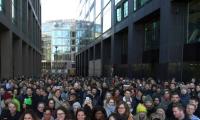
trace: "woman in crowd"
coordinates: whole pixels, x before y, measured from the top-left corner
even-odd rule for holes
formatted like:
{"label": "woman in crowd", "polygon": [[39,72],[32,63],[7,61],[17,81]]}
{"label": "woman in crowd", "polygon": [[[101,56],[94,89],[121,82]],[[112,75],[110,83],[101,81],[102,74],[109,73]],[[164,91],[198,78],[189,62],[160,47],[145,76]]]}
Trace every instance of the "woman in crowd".
{"label": "woman in crowd", "polygon": [[20,120],[39,120],[39,119],[36,115],[32,110],[26,110],[22,115],[20,118]]}
{"label": "woman in crowd", "polygon": [[57,108],[56,113],[56,120],[72,120],[72,114],[71,116],[68,110],[67,112],[67,109],[61,106],[62,107]]}
{"label": "woman in crowd", "polygon": [[11,101],[8,105],[9,113],[9,117],[8,115],[9,120],[18,120],[19,119],[21,114],[19,114],[21,113],[17,111],[18,105],[16,103],[12,102]]}
{"label": "woman in crowd", "polygon": [[76,120],[91,120],[87,117],[86,113],[83,109],[78,109],[76,113]]}
{"label": "woman in crowd", "polygon": [[106,120],[107,116],[105,109],[102,107],[96,107],[93,109],[92,120]]}
{"label": "woman in crowd", "polygon": [[129,106],[128,106],[126,102],[121,101],[117,106],[116,109],[116,113],[117,113],[124,119],[129,120],[133,120],[133,116],[130,112]]}
{"label": "woman in crowd", "polygon": [[108,116],[113,113],[115,112],[116,104],[115,100],[113,99],[115,98],[109,98],[106,102],[105,107],[104,107],[106,111],[107,115]]}
{"label": "woman in crowd", "polygon": [[52,116],[55,117],[56,117],[55,103],[55,102],[52,98],[48,100],[48,108],[51,109]]}
{"label": "woman in crowd", "polygon": [[47,107],[47,108],[44,109],[44,113],[42,119],[43,120],[54,120],[54,117],[52,116],[51,109]]}

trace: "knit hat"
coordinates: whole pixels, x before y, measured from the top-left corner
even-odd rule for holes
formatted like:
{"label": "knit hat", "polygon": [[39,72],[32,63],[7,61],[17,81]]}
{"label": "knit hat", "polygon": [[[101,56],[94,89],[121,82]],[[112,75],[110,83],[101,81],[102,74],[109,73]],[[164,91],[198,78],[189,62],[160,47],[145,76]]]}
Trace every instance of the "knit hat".
{"label": "knit hat", "polygon": [[10,93],[6,92],[3,96],[4,101],[5,100],[10,99],[12,99],[12,95]]}
{"label": "knit hat", "polygon": [[147,113],[147,109],[146,108],[143,104],[139,103],[136,109],[136,112],[139,113],[144,112],[142,113]]}
{"label": "knit hat", "polygon": [[79,102],[75,102],[73,105],[73,108],[81,108],[81,106]]}
{"label": "knit hat", "polygon": [[145,95],[144,103],[149,102],[153,102],[152,97],[148,95],[146,97]]}

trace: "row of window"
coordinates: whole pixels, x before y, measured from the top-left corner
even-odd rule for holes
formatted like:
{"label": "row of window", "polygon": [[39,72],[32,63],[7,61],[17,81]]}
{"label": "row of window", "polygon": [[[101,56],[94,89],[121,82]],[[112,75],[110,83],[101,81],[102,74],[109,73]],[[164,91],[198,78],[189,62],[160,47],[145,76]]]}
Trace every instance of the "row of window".
{"label": "row of window", "polygon": [[127,17],[128,15],[128,1],[127,0],[122,3],[123,4],[117,5],[116,14],[116,22],[120,22],[122,19]]}

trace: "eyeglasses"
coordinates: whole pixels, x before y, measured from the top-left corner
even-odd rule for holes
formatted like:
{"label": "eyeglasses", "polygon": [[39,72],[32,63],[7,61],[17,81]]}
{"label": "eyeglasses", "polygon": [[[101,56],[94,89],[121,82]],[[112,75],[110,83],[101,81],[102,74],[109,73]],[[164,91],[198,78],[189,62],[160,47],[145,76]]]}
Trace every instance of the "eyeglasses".
{"label": "eyeglasses", "polygon": [[118,107],[118,109],[125,109],[125,107]]}
{"label": "eyeglasses", "polygon": [[64,115],[66,113],[57,113],[57,115]]}

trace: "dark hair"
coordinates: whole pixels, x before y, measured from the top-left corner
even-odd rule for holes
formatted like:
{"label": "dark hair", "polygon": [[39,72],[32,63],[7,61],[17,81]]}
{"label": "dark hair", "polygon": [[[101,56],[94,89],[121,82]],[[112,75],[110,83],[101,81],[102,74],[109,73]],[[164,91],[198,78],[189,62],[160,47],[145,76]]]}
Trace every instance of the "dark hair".
{"label": "dark hair", "polygon": [[104,118],[106,119],[107,118],[107,114],[104,108],[99,106],[100,107],[95,107],[92,112],[93,113],[92,116],[93,119],[91,120],[96,120],[95,114],[100,111],[104,114]]}
{"label": "dark hair", "polygon": [[116,107],[116,113],[118,113],[118,109],[120,105],[124,105],[125,109],[125,112],[122,116],[126,118],[128,118],[130,114],[130,109],[127,103],[123,101],[122,101],[118,103]]}
{"label": "dark hair", "polygon": [[76,113],[76,117],[75,115],[76,118],[74,119],[78,120],[77,117],[77,116],[79,112],[83,112],[84,113],[86,117],[85,120],[88,120],[86,112],[84,109],[78,109]]}
{"label": "dark hair", "polygon": [[71,119],[72,117],[71,113],[65,108],[65,107],[61,106],[57,108],[56,111],[56,117],[57,115],[57,111],[60,110],[64,112],[65,114],[65,119]]}
{"label": "dark hair", "polygon": [[110,116],[106,119],[108,120],[112,117],[116,120],[126,120],[126,119],[122,117],[118,114],[117,113],[114,113],[110,114]]}
{"label": "dark hair", "polygon": [[173,108],[176,108],[177,107],[180,111],[184,111],[186,109],[179,103],[175,104],[173,104]]}
{"label": "dark hair", "polygon": [[38,116],[35,114],[33,110],[29,109],[27,110],[21,115],[20,120],[24,120],[24,118],[26,114],[30,114],[32,116],[33,120],[39,120]]}

